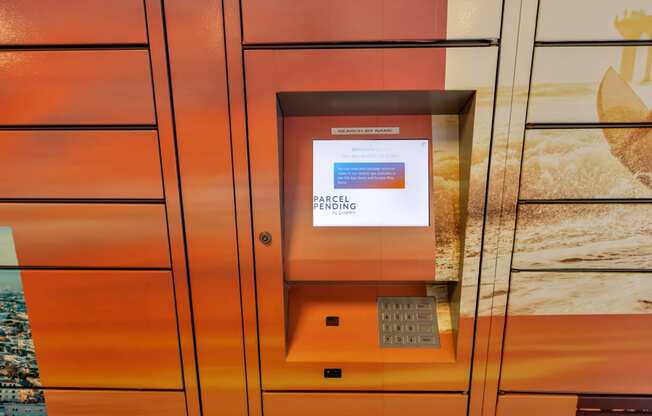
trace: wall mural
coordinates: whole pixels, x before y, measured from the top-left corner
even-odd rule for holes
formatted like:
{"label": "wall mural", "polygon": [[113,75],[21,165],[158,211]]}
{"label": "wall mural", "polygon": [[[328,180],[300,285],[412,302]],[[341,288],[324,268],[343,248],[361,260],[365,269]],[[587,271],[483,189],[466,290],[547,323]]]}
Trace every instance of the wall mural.
{"label": "wall mural", "polygon": [[[644,126],[628,127],[602,126],[579,128],[529,129],[525,138],[520,200],[581,199],[627,199],[652,197],[652,129]],[[650,79],[652,68],[652,55],[648,46],[582,46],[578,47],[540,47],[536,49],[528,121],[532,123],[643,123],[652,121],[652,83]],[[617,203],[597,206],[593,204],[567,204],[520,207],[514,263],[524,266],[542,268],[613,267],[626,268],[649,267],[652,256],[652,245],[649,241],[651,206],[645,204],[626,206]],[[648,36],[650,15],[638,10],[615,18],[614,24],[620,33],[627,32],[627,40]],[[622,215],[627,215],[627,221],[622,221]],[[574,247],[567,246],[572,239]]]}
{"label": "wall mural", "polygon": [[[610,67],[605,74],[598,89],[597,102],[599,121],[606,123],[617,120],[622,121],[652,121],[652,111],[632,88],[628,82],[633,81],[636,64],[637,48],[623,48],[620,66],[620,74]],[[604,129],[604,134],[613,155],[639,180],[652,189],[652,130],[630,129]],[[633,39],[652,38],[652,15],[648,15],[642,10],[631,12],[625,11],[625,17],[621,19],[617,17],[613,23],[624,39]],[[652,46],[648,46],[647,51],[647,58],[643,77],[641,83],[646,84],[651,82],[652,65]]]}
{"label": "wall mural", "polygon": [[[560,124],[553,127],[536,125],[526,131],[519,198],[518,216],[512,264],[514,269],[511,280],[501,380],[501,388],[515,391],[650,394],[649,374],[652,369],[647,358],[652,344],[649,328],[652,320],[652,279],[647,271],[652,270],[652,204],[635,199],[652,199],[652,128],[642,124],[652,122],[652,48],[648,46],[581,45],[536,47],[533,67],[528,122],[536,124]],[[621,13],[612,20],[614,29],[626,40],[652,39],[652,14],[649,10]],[[605,39],[608,28],[595,24],[595,39]]]}
{"label": "wall mural", "polygon": [[[614,26],[623,38],[627,40],[641,40],[647,38],[652,40],[652,15],[648,15],[642,10],[630,12],[626,9],[623,18],[616,17],[614,21]],[[624,79],[631,82],[633,78],[637,51],[634,49],[624,49],[621,60],[620,71]],[[643,82],[650,82],[652,69],[652,45],[648,48],[646,67]]]}
{"label": "wall mural", "polygon": [[[47,414],[43,392],[32,388],[41,386],[39,371],[22,284],[20,270],[0,270],[0,416],[43,416]],[[17,266],[18,264],[11,227],[0,227],[0,264]]]}
{"label": "wall mural", "polygon": [[[613,68],[609,68],[601,82],[598,90],[597,103],[598,114],[600,122],[606,123],[614,121],[630,121],[635,122],[639,120],[652,121],[652,112],[637,93],[633,90],[627,81],[616,72]],[[652,129],[643,129],[627,128],[625,129],[603,129],[604,135],[612,153],[636,178],[647,186],[652,188]],[[649,70],[646,75],[649,79]]]}

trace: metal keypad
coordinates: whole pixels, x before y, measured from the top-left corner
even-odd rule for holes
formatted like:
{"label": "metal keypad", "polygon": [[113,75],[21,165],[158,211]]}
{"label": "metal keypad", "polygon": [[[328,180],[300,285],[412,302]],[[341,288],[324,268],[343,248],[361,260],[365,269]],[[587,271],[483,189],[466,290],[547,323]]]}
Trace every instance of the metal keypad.
{"label": "metal keypad", "polygon": [[436,303],[434,297],[378,297],[377,302],[378,307],[379,339],[380,346],[384,348],[414,348],[439,347],[439,341],[436,314]]}

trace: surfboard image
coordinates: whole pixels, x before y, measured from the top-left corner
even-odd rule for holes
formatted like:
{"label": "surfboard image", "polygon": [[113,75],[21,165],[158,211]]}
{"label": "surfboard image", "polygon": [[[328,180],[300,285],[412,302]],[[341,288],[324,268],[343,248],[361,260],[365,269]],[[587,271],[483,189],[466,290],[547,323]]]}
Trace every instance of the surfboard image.
{"label": "surfboard image", "polygon": [[[652,121],[652,112],[631,87],[611,66],[606,72],[600,84],[597,95],[597,110],[599,119],[601,123],[624,122],[634,122],[642,120]],[[652,189],[652,129],[622,128],[624,129],[603,129],[604,135],[609,145],[611,153],[641,182]]]}

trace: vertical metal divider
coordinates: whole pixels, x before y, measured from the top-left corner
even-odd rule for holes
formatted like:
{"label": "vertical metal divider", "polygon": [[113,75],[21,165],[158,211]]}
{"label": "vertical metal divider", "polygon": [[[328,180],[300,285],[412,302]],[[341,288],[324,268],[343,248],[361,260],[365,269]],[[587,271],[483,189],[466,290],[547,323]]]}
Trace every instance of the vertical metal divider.
{"label": "vertical metal divider", "polygon": [[171,104],[170,83],[168,71],[167,48],[165,37],[164,19],[161,0],[144,0],[150,49],[150,60],[155,103],[165,200],[173,278],[175,302],[184,392],[186,400],[186,409],[188,416],[200,416],[200,405],[195,350],[193,319],[188,275],[187,258],[183,219],[183,209],[181,205],[181,193],[179,182],[174,128],[173,109]]}
{"label": "vertical metal divider", "polygon": [[522,152],[525,129],[526,116],[538,5],[538,0],[505,0],[504,8],[498,81],[489,184],[489,198],[486,212],[487,216],[483,250],[483,262],[481,270],[481,284],[478,307],[478,332],[485,335],[476,339],[469,415],[493,416],[496,411],[498,395],[507,302],[518,198]]}
{"label": "vertical metal divider", "polygon": [[483,240],[477,303],[476,304],[476,322],[468,406],[467,415],[481,415],[484,400],[489,342],[489,336],[491,329],[491,308],[494,298],[495,267],[500,221],[500,208],[504,186],[504,167],[506,158],[508,129],[513,97],[513,85],[518,25],[521,8],[521,0],[504,0],[501,22],[500,44],[497,64],[491,152],[485,209]]}
{"label": "vertical metal divider", "polygon": [[230,100],[231,143],[233,163],[239,262],[244,348],[246,367],[248,412],[249,416],[262,416],[262,390],[258,335],[258,318],[254,258],[249,160],[246,103],[246,92],[243,49],[243,33],[240,0],[223,0],[227,73]]}
{"label": "vertical metal divider", "polygon": [[[187,339],[194,337],[194,351],[185,355],[184,369],[188,371],[186,388],[190,415],[211,414],[244,415],[248,414],[243,336],[239,257],[238,246],[239,239],[236,211],[229,100],[230,96],[227,75],[223,7],[222,1],[202,0],[166,0],[161,11],[163,32],[161,36],[160,57],[154,57],[154,71],[159,70],[169,78],[164,101],[168,104],[169,123],[170,164],[177,163],[170,171],[179,176],[165,185],[168,198],[180,202],[179,209],[169,217],[180,223],[181,239],[185,238],[189,324]],[[146,0],[159,6],[163,0]]]}

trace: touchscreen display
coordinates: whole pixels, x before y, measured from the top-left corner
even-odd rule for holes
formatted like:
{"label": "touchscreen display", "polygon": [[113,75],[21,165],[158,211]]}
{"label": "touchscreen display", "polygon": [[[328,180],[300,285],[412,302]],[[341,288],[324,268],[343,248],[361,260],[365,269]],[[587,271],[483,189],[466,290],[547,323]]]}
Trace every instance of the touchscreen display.
{"label": "touchscreen display", "polygon": [[313,147],[313,226],[318,227],[425,227],[429,226],[429,175],[429,140],[425,139],[377,140],[326,140],[314,139]]}

